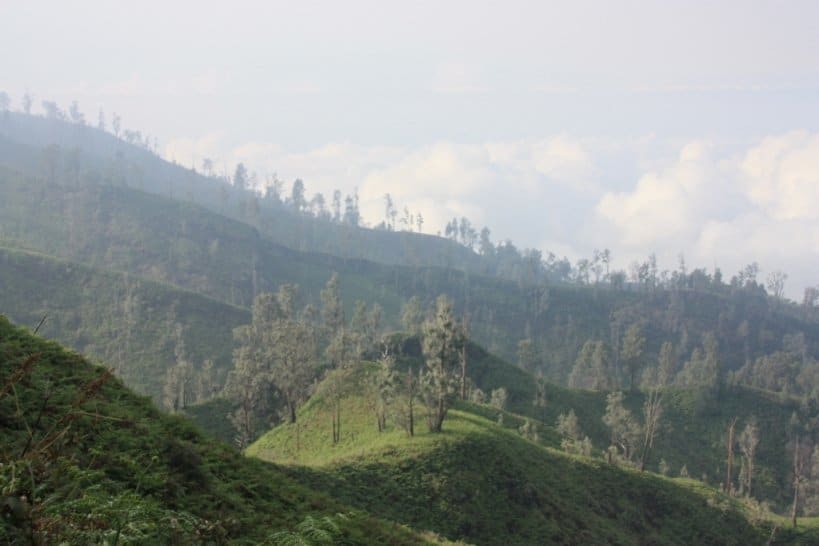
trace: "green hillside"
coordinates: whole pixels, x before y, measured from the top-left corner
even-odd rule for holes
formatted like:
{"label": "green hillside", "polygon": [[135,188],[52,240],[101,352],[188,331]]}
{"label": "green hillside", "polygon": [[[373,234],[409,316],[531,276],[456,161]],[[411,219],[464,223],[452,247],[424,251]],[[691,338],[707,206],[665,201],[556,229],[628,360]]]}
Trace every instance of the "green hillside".
{"label": "green hillside", "polygon": [[136,141],[128,142],[92,127],[13,112],[8,112],[0,118],[0,164],[31,177],[43,177],[54,183],[70,186],[88,179],[115,185],[126,185],[149,193],[186,200],[228,217],[245,221],[252,215],[253,222],[263,235],[273,242],[298,250],[339,255],[347,259],[361,259],[397,265],[430,266],[456,266],[476,271],[481,267],[477,255],[453,241],[418,233],[381,231],[346,225],[342,229],[327,220],[310,217],[296,213],[279,202],[259,198],[255,193],[233,187],[220,176],[204,176],[189,168],[165,161]]}
{"label": "green hillside", "polygon": [[510,273],[486,265],[513,251],[500,246],[491,260],[447,239],[414,233],[360,228],[297,213],[280,203],[274,206],[255,194],[164,161],[151,152],[92,128],[12,113],[0,125],[0,240],[5,246],[29,249],[82,263],[176,285],[234,305],[249,307],[255,295],[289,281],[299,283],[310,301],[333,271],[340,273],[349,309],[356,299],[382,304],[387,322],[397,326],[400,305],[414,295],[427,304],[443,292],[453,297],[460,312],[470,316],[471,336],[494,353],[515,362],[520,339],[532,339],[540,357],[540,367],[549,378],[564,385],[580,349],[587,340],[606,341],[614,359],[623,335],[631,323],[643,324],[648,341],[646,361],[654,360],[663,341],[672,341],[682,364],[710,331],[716,335],[724,370],[737,370],[747,362],[785,348],[784,336],[805,335],[807,356],[819,357],[819,326],[812,311],[770,299],[756,281],[717,281],[700,269],[661,288],[630,284],[593,283],[585,277],[568,284],[543,275],[544,260],[516,264]]}
{"label": "green hillside", "polygon": [[517,431],[480,416],[475,406],[462,405],[446,419],[443,434],[429,434],[421,423],[412,439],[392,424],[380,434],[366,398],[361,396],[373,367],[365,365],[336,372],[345,376],[341,412],[342,432],[339,444],[333,445],[331,437],[332,401],[327,380],[300,412],[297,424],[283,425],[263,436],[247,450],[250,455],[288,465],[290,475],[310,486],[334,491],[345,502],[386,518],[479,544],[763,544],[767,538],[766,524],[755,527],[748,522],[740,505],[711,488],[690,480],[673,480],[617,467],[597,460],[567,455],[549,446],[557,440],[554,431],[541,425],[541,444],[523,438]]}
{"label": "green hillside", "polygon": [[[764,434],[759,445],[754,482],[755,497],[771,502],[779,511],[785,511],[790,501],[790,455],[787,449],[791,417],[796,414],[808,421],[813,410],[794,399],[755,389],[725,386],[720,393],[711,393],[705,389],[668,388],[664,391],[661,427],[648,467],[656,472],[661,458],[669,465],[671,474],[676,476],[685,464],[690,476],[700,479],[704,476],[715,487],[724,479],[726,460],[725,447],[727,428],[731,419],[737,417],[740,430],[751,417],[755,418]],[[589,436],[598,455],[609,445],[610,434],[602,420],[606,407],[606,392],[567,389],[546,381],[539,381],[526,372],[489,353],[478,345],[470,344],[468,353],[469,375],[474,385],[486,393],[502,387],[508,392],[506,409],[517,415],[529,417],[551,426],[555,424],[559,415],[575,411],[581,431]],[[400,347],[398,362],[401,367],[419,369],[423,364],[419,339],[396,334],[392,341]],[[625,406],[635,415],[641,415],[645,392],[626,392]],[[490,419],[496,418],[497,411],[484,405],[478,412]],[[515,427],[521,424],[521,418],[512,418],[505,425]]]}
{"label": "green hillside", "polygon": [[39,254],[0,247],[0,309],[13,321],[33,327],[45,316],[40,333],[110,366],[129,387],[160,401],[165,371],[176,359],[175,351],[181,343],[186,356],[198,369],[206,359],[213,361],[218,374],[222,376],[231,365],[232,351],[232,329],[250,319],[248,311],[169,285],[142,279],[131,274],[96,269]]}
{"label": "green hillside", "polygon": [[425,537],[405,528],[351,510],[339,502],[295,483],[274,466],[245,458],[224,444],[209,439],[183,419],[162,415],[147,399],[133,394],[102,368],[94,366],[75,353],[35,337],[0,317],[0,482],[0,543],[18,544],[281,544],[275,533],[320,528],[326,516],[338,529],[337,540],[352,544],[425,544],[437,541],[430,534]]}
{"label": "green hillside", "polygon": [[581,346],[589,339],[606,341],[614,347],[630,323],[645,323],[648,346],[647,361],[655,357],[662,341],[673,341],[682,362],[699,345],[704,332],[717,334],[725,370],[736,370],[748,360],[782,349],[785,335],[805,334],[808,355],[819,355],[819,326],[772,306],[763,295],[743,290],[722,295],[688,290],[648,294],[608,288],[564,285],[524,285],[452,269],[392,266],[292,250],[269,241],[253,226],[212,212],[200,206],[111,184],[102,185],[86,179],[77,187],[68,187],[0,168],[3,198],[0,202],[0,240],[6,246],[23,248],[182,287],[231,304],[248,307],[256,293],[274,290],[285,281],[299,284],[306,299],[316,302],[319,290],[334,271],[339,272],[348,309],[356,299],[381,304],[388,322],[397,325],[401,304],[414,295],[429,303],[442,292],[452,296],[460,311],[470,314],[471,335],[494,353],[514,361],[519,339],[532,338],[541,357],[541,368],[553,381],[565,382]]}

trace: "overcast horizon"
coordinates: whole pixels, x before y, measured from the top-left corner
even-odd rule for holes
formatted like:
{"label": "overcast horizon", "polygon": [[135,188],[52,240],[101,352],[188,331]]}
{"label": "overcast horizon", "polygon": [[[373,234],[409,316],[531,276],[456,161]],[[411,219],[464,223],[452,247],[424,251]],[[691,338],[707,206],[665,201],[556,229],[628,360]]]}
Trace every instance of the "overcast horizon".
{"label": "overcast horizon", "polygon": [[163,157],[197,169],[206,156],[231,172],[239,161],[260,175],[275,173],[288,183],[303,178],[309,193],[359,190],[365,222],[375,225],[383,218],[383,195],[390,192],[399,207],[424,213],[426,233],[436,233],[454,216],[467,216],[476,226],[489,226],[494,238],[571,257],[589,257],[594,248],[611,248],[618,268],[655,251],[663,268],[674,269],[681,253],[690,267],[721,267],[727,278],[752,260],[761,264],[761,280],[774,269],[788,272],[787,296],[799,300],[803,287],[819,284],[819,93],[819,2],[620,2],[586,1],[567,4],[528,2],[305,3],[256,2],[123,4],[98,0],[69,3],[10,0],[0,4],[0,46],[5,53],[0,88],[10,94],[14,110],[27,90],[33,94],[36,113],[42,100],[56,100],[64,109],[75,99],[93,125],[99,109],[121,115],[123,126],[157,137]]}

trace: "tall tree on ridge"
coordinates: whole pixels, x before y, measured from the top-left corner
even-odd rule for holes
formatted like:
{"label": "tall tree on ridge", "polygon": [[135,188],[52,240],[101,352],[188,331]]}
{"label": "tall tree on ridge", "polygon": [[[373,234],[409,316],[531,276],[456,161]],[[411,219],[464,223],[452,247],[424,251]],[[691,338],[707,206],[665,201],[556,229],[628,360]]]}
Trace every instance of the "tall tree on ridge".
{"label": "tall tree on ridge", "polygon": [[430,432],[441,432],[443,423],[450,405],[456,382],[456,371],[459,360],[460,338],[451,300],[443,295],[437,298],[433,316],[423,324],[423,352],[425,357],[426,367],[422,377],[423,390],[428,412],[428,424]]}

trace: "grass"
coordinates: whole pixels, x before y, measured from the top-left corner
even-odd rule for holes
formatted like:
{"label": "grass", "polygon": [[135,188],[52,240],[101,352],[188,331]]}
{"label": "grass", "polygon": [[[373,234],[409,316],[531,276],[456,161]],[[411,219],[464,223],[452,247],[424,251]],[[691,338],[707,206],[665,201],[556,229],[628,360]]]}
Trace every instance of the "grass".
{"label": "grass", "polygon": [[[341,404],[342,430],[340,443],[332,444],[331,422],[332,410],[325,381],[301,409],[297,423],[279,426],[257,440],[248,450],[247,454],[285,466],[290,476],[313,488],[332,491],[341,501],[384,518],[419,529],[428,529],[449,538],[480,544],[578,544],[764,544],[772,526],[768,519],[751,522],[745,505],[694,479],[675,479],[606,464],[603,460],[568,455],[552,447],[558,440],[551,427],[540,425],[541,442],[534,442],[521,437],[514,428],[524,417],[504,412],[503,426],[496,424],[497,410],[465,403],[450,411],[441,434],[431,434],[422,422],[412,439],[392,424],[381,434],[361,392],[373,365],[365,364],[338,372],[343,377],[344,393]],[[814,536],[812,531],[779,529],[777,544],[800,544]]]}

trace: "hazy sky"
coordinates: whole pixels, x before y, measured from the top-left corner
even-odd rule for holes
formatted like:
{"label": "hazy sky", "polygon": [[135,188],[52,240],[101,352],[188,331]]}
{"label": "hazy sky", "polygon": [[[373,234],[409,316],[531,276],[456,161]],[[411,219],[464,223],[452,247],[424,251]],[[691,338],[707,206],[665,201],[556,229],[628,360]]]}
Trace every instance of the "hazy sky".
{"label": "hazy sky", "polygon": [[157,137],[166,156],[188,165],[208,156],[231,170],[238,160],[260,174],[275,172],[288,182],[301,176],[310,192],[359,189],[366,220],[374,224],[382,218],[384,192],[427,218],[425,230],[435,232],[454,214],[491,227],[494,237],[574,257],[588,255],[593,248],[610,247],[620,267],[655,250],[663,266],[673,268],[681,252],[690,266],[721,266],[728,275],[755,259],[766,273],[778,268],[789,272],[788,293],[796,298],[804,286],[819,281],[819,1],[753,1],[391,2],[240,2],[0,1],[0,89],[9,92],[17,105],[24,90],[66,106],[74,98],[93,121],[99,108],[122,115],[123,125]]}

